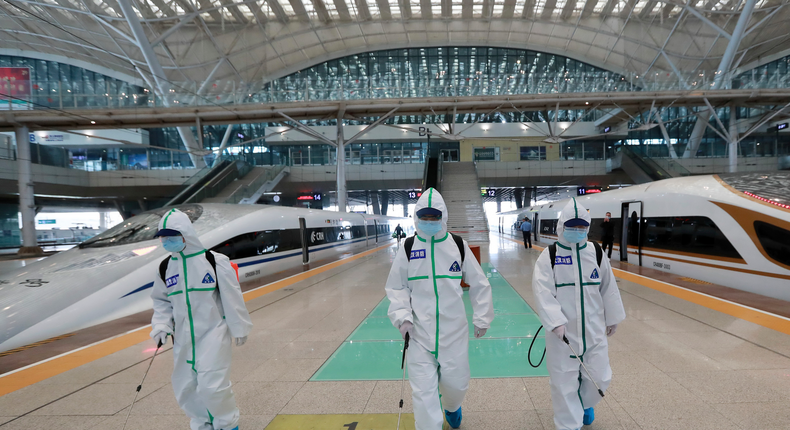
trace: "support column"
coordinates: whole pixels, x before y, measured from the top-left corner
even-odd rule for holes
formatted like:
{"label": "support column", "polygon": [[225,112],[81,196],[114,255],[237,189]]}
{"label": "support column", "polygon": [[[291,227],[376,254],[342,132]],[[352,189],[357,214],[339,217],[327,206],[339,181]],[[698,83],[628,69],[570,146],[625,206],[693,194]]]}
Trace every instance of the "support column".
{"label": "support column", "polygon": [[212,167],[216,165],[221,157],[222,157],[222,153],[226,148],[230,138],[234,125],[230,124],[226,130],[222,140],[217,154],[212,165]]}
{"label": "support column", "polygon": [[[144,31],[141,23],[129,0],[119,0],[118,3],[124,15],[132,33],[154,79],[156,86],[156,90],[165,107],[170,107],[170,82],[167,80],[166,75]],[[199,147],[189,127],[179,126],[177,130],[185,147],[189,151],[189,156],[195,167],[200,169],[206,166],[203,156],[199,155],[204,149]]]}
{"label": "support column", "polygon": [[36,256],[43,255],[42,249],[38,246],[37,241],[35,227],[35,214],[34,191],[31,172],[32,168],[29,135],[29,129],[25,126],[20,126],[15,128],[17,152],[18,181],[19,199],[19,209],[22,219],[22,236],[23,242],[18,252],[19,256]]}
{"label": "support column", "polygon": [[385,216],[386,216],[388,212],[389,200],[389,194],[387,190],[383,190],[385,191],[382,191],[380,196],[381,204],[381,214]]}
{"label": "support column", "polygon": [[499,193],[497,193],[496,198],[496,207],[497,213],[501,212],[501,205],[502,201],[501,196]]}
{"label": "support column", "polygon": [[108,215],[107,217],[107,212],[101,211],[103,212],[99,212],[99,229],[103,231],[107,229],[107,221]]}
{"label": "support column", "polygon": [[409,201],[408,194],[404,194],[403,201],[402,199],[403,209],[403,217],[405,218],[409,216],[408,209]]}
{"label": "support column", "polygon": [[738,131],[735,115],[736,108],[734,104],[729,104],[729,130],[730,142],[728,143],[729,165],[729,173],[736,173],[738,169]]}
{"label": "support column", "polygon": [[373,210],[373,214],[376,215],[381,215],[381,209],[379,201],[379,193],[375,191],[373,192],[369,192],[371,197],[371,203]]}
{"label": "support column", "polygon": [[514,191],[515,202],[516,206],[517,209],[521,209],[523,205],[523,190],[520,188],[516,188]]}
{"label": "support column", "polygon": [[[733,61],[752,15],[757,0],[745,0],[743,9],[742,9],[737,22],[721,60],[714,79],[714,85],[709,89],[714,90],[721,89],[724,84],[730,82],[731,78]],[[713,112],[709,112],[703,116],[697,115],[698,118],[687,144],[686,150],[683,155],[683,158],[688,158],[695,157],[709,120]]]}
{"label": "support column", "polygon": [[341,108],[337,117],[337,139],[336,143],[337,153],[337,182],[336,189],[337,187],[338,210],[340,212],[347,212],[347,185],[345,173],[345,142],[343,126],[344,108]]}

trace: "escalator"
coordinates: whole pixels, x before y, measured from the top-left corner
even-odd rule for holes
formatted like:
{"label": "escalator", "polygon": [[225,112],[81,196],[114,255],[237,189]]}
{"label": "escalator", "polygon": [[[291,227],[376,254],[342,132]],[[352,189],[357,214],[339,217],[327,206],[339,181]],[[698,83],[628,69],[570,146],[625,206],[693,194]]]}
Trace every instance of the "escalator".
{"label": "escalator", "polygon": [[672,178],[673,176],[652,159],[641,155],[634,151],[629,147],[623,146],[618,153],[618,158],[620,158],[620,166],[631,178],[637,184]]}
{"label": "escalator", "polygon": [[184,183],[183,189],[173,198],[164,205],[166,206],[177,205],[189,203],[198,203],[204,199],[216,196],[226,187],[235,180],[244,176],[253,168],[245,161],[235,156],[224,156],[211,167],[206,167]]}

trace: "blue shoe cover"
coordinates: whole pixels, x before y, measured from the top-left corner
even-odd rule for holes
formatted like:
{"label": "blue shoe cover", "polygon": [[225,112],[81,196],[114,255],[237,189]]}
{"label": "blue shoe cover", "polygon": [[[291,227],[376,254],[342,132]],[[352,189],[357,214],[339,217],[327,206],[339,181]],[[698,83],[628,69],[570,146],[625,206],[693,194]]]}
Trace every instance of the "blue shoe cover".
{"label": "blue shoe cover", "polygon": [[446,419],[451,428],[456,429],[460,427],[462,419],[462,408],[458,407],[460,408],[454,412],[450,412],[445,410]]}
{"label": "blue shoe cover", "polygon": [[589,408],[584,410],[583,420],[583,424],[586,425],[591,425],[593,422],[595,418],[594,410],[593,408]]}

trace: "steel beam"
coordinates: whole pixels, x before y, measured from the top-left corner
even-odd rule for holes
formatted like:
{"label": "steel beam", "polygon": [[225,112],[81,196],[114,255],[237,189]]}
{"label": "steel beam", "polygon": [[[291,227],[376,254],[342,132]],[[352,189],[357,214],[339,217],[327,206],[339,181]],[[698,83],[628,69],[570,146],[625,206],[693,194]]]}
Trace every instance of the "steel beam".
{"label": "steel beam", "polygon": [[[745,0],[745,3],[725,51],[716,72],[713,85],[711,89],[716,90],[720,89],[724,83],[730,81],[731,66],[752,15],[757,0]],[[709,116],[706,116],[703,122],[699,116],[692,132],[682,158],[689,158],[697,152],[709,120]]]}
{"label": "steel beam", "polygon": [[[166,75],[143,29],[139,19],[131,5],[129,0],[118,0],[119,5],[129,25],[138,47],[143,55],[153,77],[161,99],[166,106],[169,106],[169,100],[168,96],[170,88],[170,84],[167,80]],[[197,146],[194,136],[189,127],[179,126],[178,132],[187,150],[190,150],[189,156],[195,167],[199,169],[205,167],[205,162],[199,154],[204,149]]]}
{"label": "steel beam", "polygon": [[559,109],[587,109],[598,104],[600,109],[607,110],[620,107],[625,112],[646,110],[654,100],[657,108],[670,106],[692,108],[705,106],[705,97],[714,105],[723,105],[731,101],[742,107],[778,106],[790,102],[790,89],[774,89],[749,89],[706,91],[612,92],[506,95],[423,98],[401,98],[370,100],[312,101],[267,104],[262,103],[142,108],[92,109],[34,110],[6,112],[0,116],[0,131],[13,131],[15,124],[26,124],[34,130],[71,129],[75,130],[129,128],[155,128],[194,125],[195,117],[199,115],[204,125],[259,122],[282,122],[284,114],[294,121],[334,118],[341,104],[345,106],[346,114],[362,118],[379,118],[397,106],[399,115],[429,115],[432,108],[438,112],[456,109],[457,114],[507,112],[535,112],[559,105]]}
{"label": "steel beam", "polygon": [[182,17],[180,21],[176,23],[169,28],[152,41],[150,43],[152,47],[154,47],[159,44],[163,42],[168,37],[174,33],[184,25],[190,22],[198,16],[200,12],[194,12],[189,14]]}
{"label": "steel beam", "polygon": [[222,140],[216,156],[212,165],[212,167],[216,165],[221,157],[223,152],[227,146],[231,136],[234,125],[230,124],[227,128]]}

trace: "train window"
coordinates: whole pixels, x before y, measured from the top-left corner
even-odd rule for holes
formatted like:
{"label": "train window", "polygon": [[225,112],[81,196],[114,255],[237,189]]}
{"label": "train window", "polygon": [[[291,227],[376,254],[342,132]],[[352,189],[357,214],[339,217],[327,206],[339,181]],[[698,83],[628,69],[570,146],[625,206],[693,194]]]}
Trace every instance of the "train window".
{"label": "train window", "polygon": [[266,231],[246,233],[235,237],[212,248],[211,251],[222,253],[232,260],[251,257],[302,248],[298,230],[273,230],[271,231]]}
{"label": "train window", "polygon": [[757,236],[763,248],[769,257],[785,265],[790,265],[790,231],[762,221],[755,221],[754,225]]}
{"label": "train window", "polygon": [[652,217],[646,218],[643,246],[659,249],[693,253],[714,256],[734,258],[742,258],[738,252],[712,220],[706,217],[695,216],[687,217]]}
{"label": "train window", "polygon": [[[171,206],[143,213],[125,220],[121,223],[110,229],[80,244],[78,248],[97,248],[129,244],[150,240],[154,239],[154,235],[158,230],[158,224],[167,211],[172,210]],[[174,207],[186,214],[192,223],[199,219],[203,212],[202,206],[195,204],[189,204]]]}
{"label": "train window", "polygon": [[[591,225],[588,236],[590,240],[601,240],[603,236],[603,226],[604,218],[592,218],[591,221]],[[619,244],[622,232],[622,228],[620,226],[620,218],[610,218],[610,222],[614,224],[612,226],[614,237],[613,243]]]}
{"label": "train window", "polygon": [[556,231],[558,220],[540,220],[540,233],[546,235],[556,235],[558,231]]}

